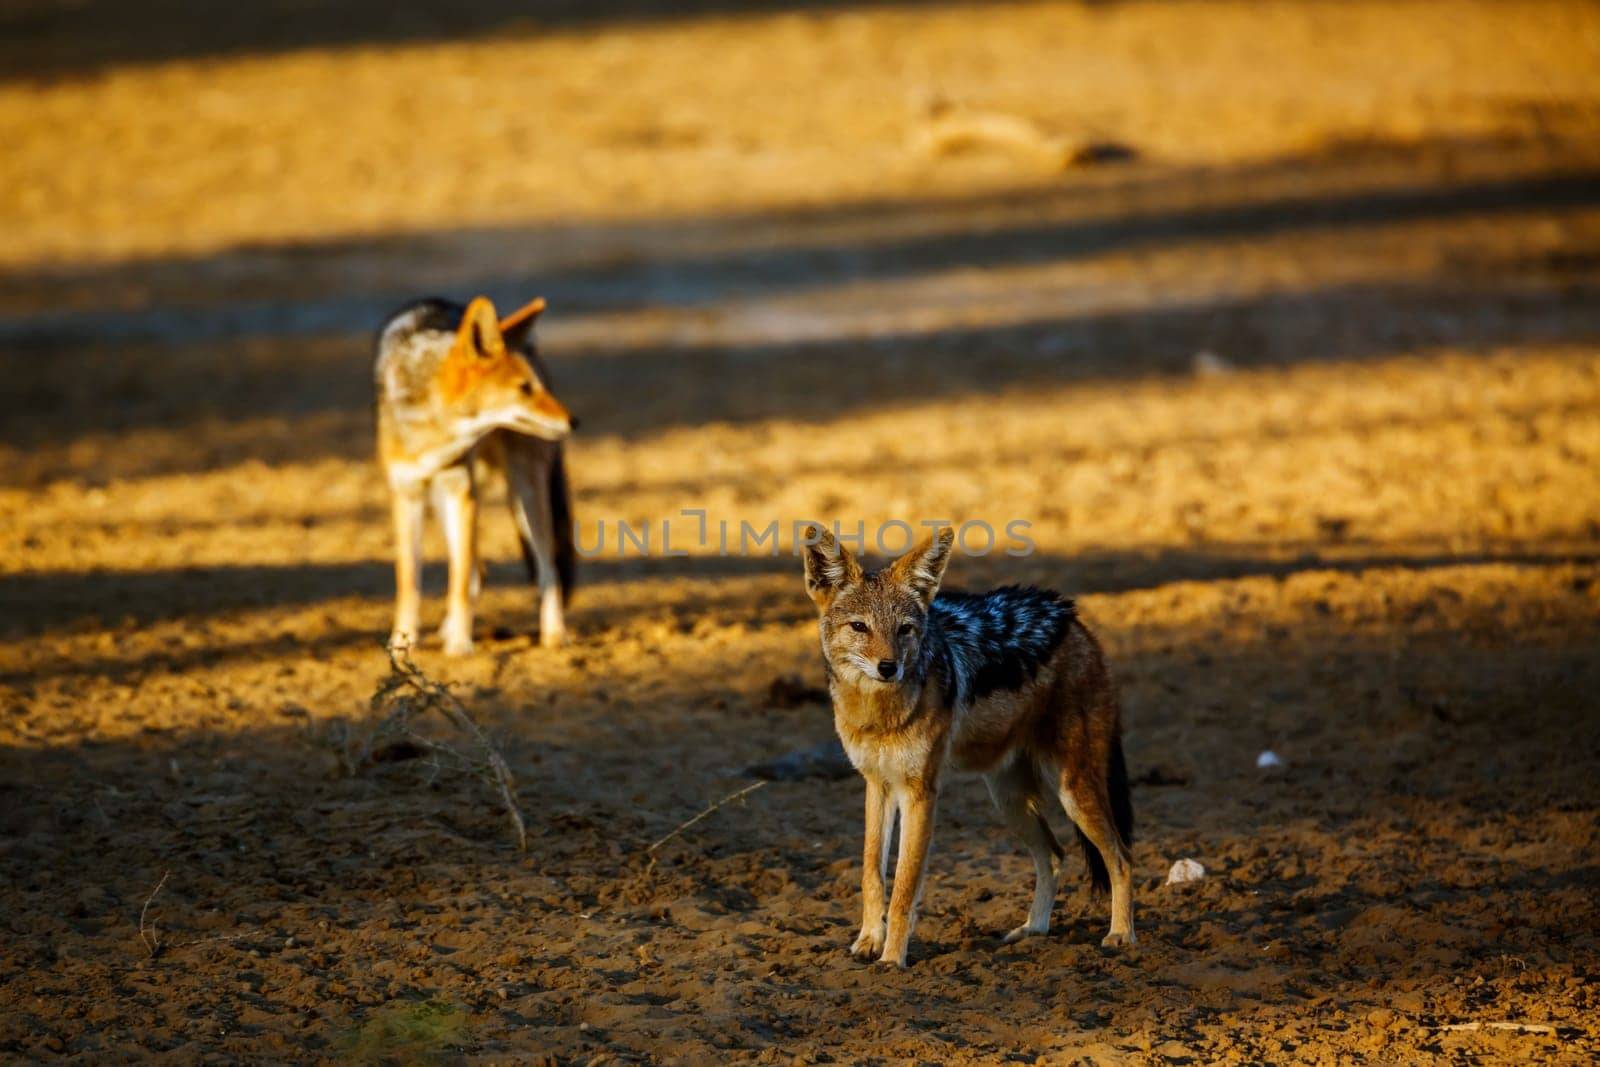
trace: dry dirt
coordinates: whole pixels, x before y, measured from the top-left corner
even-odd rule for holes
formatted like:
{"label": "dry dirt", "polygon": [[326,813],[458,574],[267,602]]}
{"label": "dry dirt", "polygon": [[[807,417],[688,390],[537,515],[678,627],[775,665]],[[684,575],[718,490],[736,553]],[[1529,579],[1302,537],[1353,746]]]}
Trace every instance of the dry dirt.
{"label": "dry dirt", "polygon": [[[695,14],[498,17],[489,3],[453,38],[443,7],[384,34],[384,5],[235,5],[251,35],[195,24],[166,3],[137,25],[114,3],[8,4],[0,112],[0,762],[0,1056],[6,1059],[441,1062],[1592,1063],[1600,1039],[1600,9],[1588,4],[1224,4],[691,6]],[[795,559],[694,546],[685,507],[728,521],[1026,520],[1036,553],[955,558],[952,585],[1031,581],[1071,591],[1105,642],[1122,684],[1137,817],[1137,949],[1101,950],[1107,908],[1071,878],[1049,937],[999,946],[1026,908],[1032,872],[969,780],[948,788],[909,969],[885,971],[846,958],[856,916],[860,787],[853,779],[770,782],[648,851],[649,844],[751,780],[743,768],[829,738],[813,627]],[[519,854],[489,791],[446,761],[401,759],[347,773],[339,755],[368,730],[391,594],[384,491],[371,461],[368,334],[392,304],[427,291],[552,299],[543,341],[561,397],[586,420],[570,456],[585,541],[605,522],[608,550],[582,568],[569,649],[541,651],[508,522],[489,511],[490,579],[470,660],[419,652],[504,745],[532,831]],[[617,557],[615,524],[666,520],[688,556]],[[1182,856],[1207,867],[1199,884],[1162,886]]]}

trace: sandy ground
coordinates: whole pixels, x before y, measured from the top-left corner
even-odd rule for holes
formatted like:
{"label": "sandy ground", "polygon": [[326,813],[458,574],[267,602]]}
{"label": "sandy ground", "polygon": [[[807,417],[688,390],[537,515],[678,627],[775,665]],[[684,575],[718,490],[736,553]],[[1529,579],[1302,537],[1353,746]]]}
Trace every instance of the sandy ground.
{"label": "sandy ground", "polygon": [[[359,34],[344,20],[249,43],[178,20],[183,37],[88,18],[104,5],[13,5],[0,119],[0,324],[0,1056],[15,1060],[498,1062],[1589,1063],[1600,1053],[1600,730],[1600,16],[1590,4],[1201,4],[697,8],[694,18],[477,20],[456,36]],[[1001,948],[1028,903],[1030,862],[997,828],[979,782],[955,780],[946,793],[921,923],[904,973],[855,964],[860,787],[853,778],[771,782],[649,851],[650,844],[751,780],[744,768],[830,737],[813,626],[793,556],[726,557],[693,543],[686,507],[725,521],[1027,520],[1034,554],[956,557],[951,585],[1038,581],[1076,594],[1121,678],[1137,816],[1137,949],[1101,950],[1107,908],[1071,876],[1049,937]],[[446,760],[402,759],[347,772],[340,756],[369,732],[391,594],[384,491],[371,459],[368,335],[390,305],[429,290],[552,299],[543,340],[560,396],[586,423],[570,454],[585,541],[607,524],[608,550],[582,568],[569,649],[541,651],[509,524],[489,509],[490,578],[471,659],[417,655],[496,735],[518,779],[531,839],[519,853],[489,790]],[[688,557],[617,557],[614,524],[666,520]],[[1208,868],[1199,884],[1162,886],[1182,856]]]}

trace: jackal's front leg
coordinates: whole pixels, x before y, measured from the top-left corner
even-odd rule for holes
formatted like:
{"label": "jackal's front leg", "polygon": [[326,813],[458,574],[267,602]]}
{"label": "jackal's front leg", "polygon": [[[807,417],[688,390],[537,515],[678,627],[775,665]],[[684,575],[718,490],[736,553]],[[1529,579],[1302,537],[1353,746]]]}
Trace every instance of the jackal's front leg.
{"label": "jackal's front leg", "polygon": [[901,816],[900,845],[896,862],[893,889],[888,911],[887,936],[880,960],[901,967],[906,965],[908,941],[915,923],[915,912],[920,899],[931,842],[937,796],[935,788],[903,788],[898,798]]}
{"label": "jackal's front leg", "polygon": [[394,621],[389,644],[397,648],[408,648],[417,644],[419,623],[421,562],[423,540],[424,498],[419,488],[393,488],[391,501],[395,550],[396,599]]}
{"label": "jackal's front leg", "polygon": [[446,617],[441,631],[445,652],[450,655],[464,655],[473,652],[472,631],[473,614],[480,583],[476,557],[477,502],[471,467],[465,464],[443,470],[434,480],[435,511],[440,515],[449,554],[449,567]]}
{"label": "jackal's front leg", "polygon": [[862,898],[863,913],[861,931],[849,950],[857,958],[874,958],[882,951],[885,941],[885,876],[889,845],[893,830],[893,818],[887,802],[888,792],[883,781],[868,777],[866,782],[865,817],[863,857]]}

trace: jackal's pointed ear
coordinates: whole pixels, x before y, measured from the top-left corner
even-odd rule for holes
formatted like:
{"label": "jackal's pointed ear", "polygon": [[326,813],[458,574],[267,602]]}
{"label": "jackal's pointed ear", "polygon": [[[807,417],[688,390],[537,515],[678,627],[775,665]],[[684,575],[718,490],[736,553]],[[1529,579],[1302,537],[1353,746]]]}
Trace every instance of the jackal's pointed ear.
{"label": "jackal's pointed ear", "polygon": [[807,592],[820,611],[826,612],[840,592],[860,582],[863,576],[859,564],[827,529],[816,526],[809,526],[801,543]]}
{"label": "jackal's pointed ear", "polygon": [[507,346],[513,348],[522,348],[526,347],[536,321],[546,306],[546,299],[540,296],[499,321],[499,328]]}
{"label": "jackal's pointed ear", "polygon": [[452,349],[452,354],[466,358],[478,358],[492,361],[503,358],[507,350],[493,305],[485,296],[472,299],[465,312]]}
{"label": "jackal's pointed ear", "polygon": [[906,588],[919,598],[925,606],[931,603],[938,590],[951,553],[956,531],[950,526],[941,526],[933,536],[895,561],[890,567],[891,575],[896,583]]}

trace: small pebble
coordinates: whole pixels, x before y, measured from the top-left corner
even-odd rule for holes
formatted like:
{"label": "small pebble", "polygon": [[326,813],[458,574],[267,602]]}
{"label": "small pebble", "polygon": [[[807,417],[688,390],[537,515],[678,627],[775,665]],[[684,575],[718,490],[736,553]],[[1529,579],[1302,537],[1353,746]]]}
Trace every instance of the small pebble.
{"label": "small pebble", "polygon": [[1188,858],[1183,858],[1175,862],[1170,869],[1165,885],[1174,885],[1197,881],[1205,876],[1205,868],[1198,861]]}

